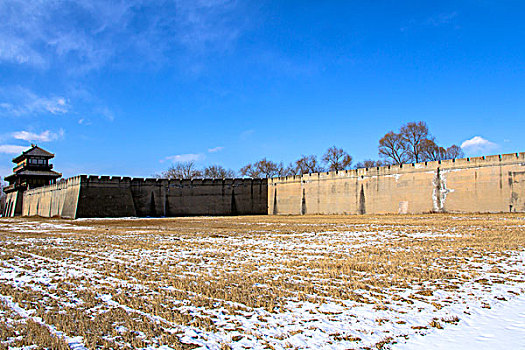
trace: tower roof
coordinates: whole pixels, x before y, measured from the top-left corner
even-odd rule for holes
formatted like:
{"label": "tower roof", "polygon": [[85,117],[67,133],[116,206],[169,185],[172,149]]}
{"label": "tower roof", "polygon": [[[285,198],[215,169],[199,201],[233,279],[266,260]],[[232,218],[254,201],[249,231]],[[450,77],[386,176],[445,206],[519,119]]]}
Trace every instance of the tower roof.
{"label": "tower roof", "polygon": [[24,176],[38,177],[53,178],[59,178],[63,175],[60,173],[56,172],[52,170],[23,170],[21,171],[4,177],[4,179],[8,181],[16,179],[17,177]]}
{"label": "tower roof", "polygon": [[25,151],[20,155],[16,157],[11,160],[15,163],[18,163],[23,160],[29,157],[30,156],[36,156],[50,159],[54,157],[54,154],[51,153],[41,148],[36,145],[31,145],[33,146],[29,149]]}

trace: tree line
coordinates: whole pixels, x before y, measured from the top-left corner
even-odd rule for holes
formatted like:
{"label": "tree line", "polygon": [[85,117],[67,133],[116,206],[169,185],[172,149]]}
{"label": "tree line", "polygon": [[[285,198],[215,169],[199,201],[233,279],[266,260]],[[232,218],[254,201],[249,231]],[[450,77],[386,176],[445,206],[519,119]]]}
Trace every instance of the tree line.
{"label": "tree line", "polygon": [[348,152],[336,146],[329,147],[319,160],[316,155],[303,155],[295,161],[288,164],[274,162],[264,158],[256,162],[245,165],[237,172],[231,169],[227,169],[220,165],[214,165],[208,166],[200,170],[193,161],[175,163],[156,177],[160,178],[177,179],[208,178],[233,178],[238,174],[243,177],[256,178],[268,178],[278,176],[300,175],[328,171],[338,171],[359,168],[366,168],[389,165],[461,158],[464,156],[462,149],[457,145],[452,145],[446,148],[437,144],[436,140],[430,133],[426,123],[421,121],[407,123],[401,126],[398,132],[391,131],[385,134],[379,141],[378,150],[380,160],[365,160],[354,165],[352,164],[353,158]]}

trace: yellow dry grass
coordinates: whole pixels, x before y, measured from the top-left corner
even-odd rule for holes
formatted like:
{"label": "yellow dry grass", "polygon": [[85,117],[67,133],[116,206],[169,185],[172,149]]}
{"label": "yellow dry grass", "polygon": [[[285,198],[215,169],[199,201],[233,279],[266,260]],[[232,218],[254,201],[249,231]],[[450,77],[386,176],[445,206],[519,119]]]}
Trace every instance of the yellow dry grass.
{"label": "yellow dry grass", "polygon": [[[269,347],[295,347],[289,340],[305,334],[320,319],[347,324],[347,328],[325,334],[327,345],[345,342],[353,347],[384,347],[405,334],[389,334],[386,328],[390,323],[414,332],[457,322],[457,316],[437,317],[416,325],[403,317],[412,308],[439,311],[454,303],[453,295],[476,298],[489,308],[491,301],[481,296],[508,285],[507,295],[497,295],[500,301],[522,291],[523,253],[525,242],[525,216],[516,214],[494,215],[456,215],[434,214],[422,216],[268,216],[101,220],[68,220],[33,218],[0,220],[0,294],[66,335],[80,337],[87,348],[134,348],[163,345],[178,349],[190,348],[219,337],[220,346],[227,348],[245,340]],[[0,347],[35,344],[43,348],[64,348],[68,342],[42,325],[16,315],[5,303],[0,303],[5,324],[0,327]],[[351,307],[368,304],[379,315],[364,323]],[[283,318],[275,322],[274,317],[305,307],[292,331]],[[371,326],[381,330],[376,338],[361,339]]]}

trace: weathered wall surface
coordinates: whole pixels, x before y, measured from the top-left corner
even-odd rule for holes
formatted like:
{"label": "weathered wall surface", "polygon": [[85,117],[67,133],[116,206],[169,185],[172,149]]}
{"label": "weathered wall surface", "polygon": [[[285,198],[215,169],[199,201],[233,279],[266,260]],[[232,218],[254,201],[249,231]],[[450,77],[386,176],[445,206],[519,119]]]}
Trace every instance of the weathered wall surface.
{"label": "weathered wall surface", "polygon": [[123,177],[91,176],[81,175],[57,184],[26,191],[24,197],[22,215],[37,215],[46,217],[59,216],[70,218],[90,217],[163,216],[223,215],[248,215],[267,214],[267,179],[182,180],[148,179]]}
{"label": "weathered wall surface", "polygon": [[12,217],[21,215],[22,211],[22,203],[23,197],[22,193],[18,191],[14,191],[7,194],[6,199],[6,204],[4,208],[4,212],[1,214],[5,217]]}
{"label": "weathered wall surface", "polygon": [[7,200],[7,212],[12,215],[17,211],[23,215],[58,216],[71,218],[88,217],[223,215],[299,214],[358,214],[450,212],[525,212],[525,153],[512,154],[362,169],[269,179],[179,180],[87,176],[81,175],[57,184],[26,191],[21,202],[19,193],[9,193]]}
{"label": "weathered wall surface", "polygon": [[268,185],[269,190],[268,203],[269,214],[360,214],[450,212],[525,212],[525,153],[511,154],[412,164],[371,168],[270,179]]}
{"label": "weathered wall surface", "polygon": [[123,217],[138,216],[134,206],[131,190],[131,178],[127,177],[91,176],[81,176],[81,182],[76,218],[103,217]]}
{"label": "weathered wall surface", "polygon": [[77,218],[77,208],[82,178],[82,176],[76,176],[59,183],[25,191],[23,194],[23,200],[22,215],[27,216],[39,215],[45,217],[61,216],[67,218]]}
{"label": "weathered wall surface", "polygon": [[267,179],[205,179],[183,180],[149,179],[133,179],[131,183],[131,190],[134,203],[138,216],[180,216],[203,215],[262,215],[267,214]]}

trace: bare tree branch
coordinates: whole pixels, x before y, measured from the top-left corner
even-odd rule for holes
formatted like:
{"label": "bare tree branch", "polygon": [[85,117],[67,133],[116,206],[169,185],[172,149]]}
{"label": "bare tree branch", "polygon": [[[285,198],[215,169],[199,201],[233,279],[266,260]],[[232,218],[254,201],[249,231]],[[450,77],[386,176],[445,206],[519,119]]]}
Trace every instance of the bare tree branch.
{"label": "bare tree branch", "polygon": [[319,164],[315,155],[305,156],[303,155],[302,157],[295,162],[296,173],[301,174],[316,173],[324,171],[324,170]]}
{"label": "bare tree branch", "polygon": [[342,149],[335,146],[331,146],[323,156],[322,160],[327,166],[329,171],[337,171],[344,170],[350,167],[352,161],[352,157],[346,152]]}
{"label": "bare tree branch", "polygon": [[176,163],[171,166],[164,172],[162,172],[161,177],[169,179],[189,179],[198,178],[202,177],[202,172],[196,168],[196,164],[192,161],[187,162],[180,162]]}
{"label": "bare tree branch", "polygon": [[402,164],[407,162],[409,158],[401,135],[390,131],[381,138],[379,142],[379,155],[385,158],[393,164]]}
{"label": "bare tree branch", "polygon": [[204,177],[206,178],[221,179],[227,178],[231,178],[235,177],[235,173],[234,171],[230,169],[226,169],[223,167],[219,165],[213,165],[206,167],[204,170]]}
{"label": "bare tree branch", "polygon": [[400,135],[403,141],[403,144],[407,153],[409,156],[411,161],[416,163],[421,161],[423,151],[422,148],[422,144],[423,140],[427,139],[429,134],[428,128],[425,122],[419,121],[421,122],[411,122],[406,124],[401,127],[400,131]]}

